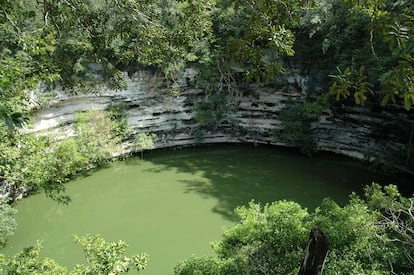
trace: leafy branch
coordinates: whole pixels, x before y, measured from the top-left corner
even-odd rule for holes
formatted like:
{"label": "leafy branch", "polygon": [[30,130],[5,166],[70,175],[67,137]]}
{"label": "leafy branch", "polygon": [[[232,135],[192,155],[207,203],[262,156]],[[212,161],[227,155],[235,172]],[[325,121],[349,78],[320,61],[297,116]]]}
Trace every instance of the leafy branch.
{"label": "leafy branch", "polygon": [[334,95],[336,100],[347,99],[352,93],[356,104],[360,105],[364,105],[367,100],[367,94],[371,94],[373,93],[370,87],[372,87],[372,84],[366,81],[367,77],[364,72],[365,72],[365,67],[361,66],[358,71],[349,67],[348,67],[343,71],[337,66],[337,74],[329,75],[334,81],[332,85],[330,86],[329,91],[331,95]]}

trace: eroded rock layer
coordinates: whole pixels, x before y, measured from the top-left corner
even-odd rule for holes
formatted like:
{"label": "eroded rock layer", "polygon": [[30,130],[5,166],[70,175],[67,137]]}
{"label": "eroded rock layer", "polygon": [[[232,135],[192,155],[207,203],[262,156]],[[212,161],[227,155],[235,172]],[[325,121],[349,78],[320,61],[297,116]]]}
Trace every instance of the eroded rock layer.
{"label": "eroded rock layer", "polygon": [[[182,80],[178,83],[180,92],[179,96],[170,94],[170,89],[163,78],[149,72],[141,71],[127,78],[128,89],[124,91],[115,91],[104,88],[97,94],[70,95],[60,91],[46,108],[39,109],[34,115],[34,122],[29,130],[38,133],[57,133],[63,137],[72,134],[71,128],[75,112],[91,109],[106,109],[113,105],[124,104],[128,122],[132,130],[131,138],[123,142],[123,153],[131,152],[134,134],[141,132],[151,132],[157,135],[155,144],[157,148],[191,145],[201,143],[234,143],[243,142],[289,146],[280,140],[281,122],[279,116],[290,100],[302,100],[302,89],[296,77],[281,88],[263,85],[255,85],[247,87],[234,99],[234,103],[228,115],[217,127],[203,128],[196,120],[195,104],[206,97],[205,93],[191,85],[195,72],[189,69]],[[409,159],[409,149],[413,135],[414,116],[408,112],[395,108],[370,110],[366,107],[346,107],[339,104],[324,111],[318,122],[312,124],[317,149],[333,152],[372,162],[393,164],[403,170],[411,170],[409,163],[405,160]]]}

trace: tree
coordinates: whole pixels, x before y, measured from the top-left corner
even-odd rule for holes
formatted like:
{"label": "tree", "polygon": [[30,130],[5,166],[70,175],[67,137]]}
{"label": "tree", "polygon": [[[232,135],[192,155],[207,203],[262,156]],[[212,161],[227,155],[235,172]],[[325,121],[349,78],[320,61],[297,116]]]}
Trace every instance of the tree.
{"label": "tree", "polygon": [[2,178],[4,186],[9,186],[10,192],[10,197],[14,199],[26,192],[43,189],[50,195],[62,191],[61,178],[57,173],[56,168],[54,154],[50,152],[51,138],[44,136],[37,137],[30,134],[23,134],[16,132],[5,131],[1,145],[3,150],[0,159],[0,166],[2,169]]}
{"label": "tree", "polygon": [[240,223],[224,232],[223,239],[212,244],[214,255],[209,257],[191,258],[178,263],[175,268],[175,274],[296,274],[299,270],[307,243],[306,236],[309,229],[315,227],[321,228],[329,239],[330,247],[323,270],[328,274],[383,274],[392,272],[400,274],[410,273],[414,268],[412,249],[413,240],[411,235],[414,225],[410,211],[412,207],[412,199],[402,198],[394,186],[385,187],[383,193],[378,185],[374,184],[367,188],[364,198],[352,194],[348,203],[342,207],[330,199],[325,199],[311,214],[296,203],[287,201],[280,201],[262,206],[251,201],[247,207],[238,208],[236,212],[240,218]]}
{"label": "tree", "polygon": [[377,223],[380,217],[376,211],[371,211],[363,200],[353,195],[348,204],[342,207],[330,199],[324,199],[320,206],[315,210],[312,216],[312,223],[323,229],[330,241],[330,251],[326,259],[324,271],[329,274],[339,273],[343,272],[348,274],[385,272],[389,271],[389,261],[401,261],[394,258],[396,249],[388,241],[384,230]]}
{"label": "tree", "polygon": [[[214,257],[194,258],[181,262],[175,267],[175,274],[281,274],[296,273],[302,258],[303,247],[306,242],[308,229],[305,220],[309,215],[306,210],[300,207],[297,203],[286,201],[280,201],[262,206],[251,201],[247,207],[240,207],[235,210],[240,218],[240,223],[224,232],[223,240],[213,244]],[[216,269],[211,272],[207,271],[211,261]]]}
{"label": "tree", "polygon": [[281,141],[295,146],[299,146],[303,154],[310,156],[316,149],[316,141],[314,133],[312,131],[312,124],[317,123],[322,113],[328,106],[328,97],[325,93],[312,100],[306,100],[297,102],[291,101],[287,105],[280,113],[280,119],[283,129],[279,132]]}
{"label": "tree", "polygon": [[59,265],[53,260],[48,258],[39,258],[41,248],[41,244],[38,242],[36,245],[26,248],[19,252],[15,255],[9,258],[5,257],[4,255],[0,254],[0,272],[3,274],[12,274],[16,275],[35,274],[66,274],[67,269]]}
{"label": "tree", "polygon": [[214,58],[211,63],[214,68],[218,67],[222,72],[235,74],[242,72],[245,78],[250,81],[256,81],[272,79],[278,74],[283,71],[283,58],[287,56],[294,56],[293,46],[295,39],[292,28],[298,24],[302,10],[309,7],[309,1],[293,0],[274,1],[262,0],[252,0],[250,1],[218,1],[218,9],[215,14],[213,27],[216,40],[212,41],[212,49]]}
{"label": "tree", "polygon": [[401,195],[395,185],[391,185],[383,187],[377,184],[373,184],[365,188],[366,199],[369,207],[378,211],[382,217],[380,223],[388,233],[388,237],[390,242],[397,246],[402,258],[407,261],[406,265],[408,269],[414,267],[414,197],[406,198]]}
{"label": "tree", "polygon": [[[126,273],[133,268],[138,271],[145,268],[149,257],[145,254],[138,254],[130,256],[125,256],[127,244],[122,241],[116,242],[107,242],[98,235],[87,235],[82,238],[75,236],[75,242],[79,244],[84,250],[87,264],[77,265],[69,274],[122,274]],[[35,245],[24,249],[13,256],[8,258],[0,253],[0,274],[7,274],[24,275],[27,274],[67,274],[67,269],[57,264],[53,259],[47,258],[40,258],[41,245],[39,242]]]}
{"label": "tree", "polygon": [[75,122],[74,129],[76,134],[81,155],[87,158],[89,163],[93,166],[96,166],[111,158],[113,153],[120,151],[119,143],[120,141],[120,137],[116,136],[116,125],[111,119],[109,114],[102,110],[96,110],[92,109],[85,112],[79,112],[75,114]]}
{"label": "tree", "polygon": [[143,154],[144,150],[150,150],[154,148],[154,140],[156,136],[155,134],[149,133],[140,133],[136,135],[135,142],[134,141],[135,150],[141,153],[141,158],[143,158]]}
{"label": "tree", "polygon": [[[409,110],[414,102],[412,94],[413,86],[413,71],[412,62],[414,53],[413,48],[414,43],[413,36],[408,34],[414,25],[413,4],[409,1],[390,1],[380,0],[360,1],[349,0],[345,1],[334,1],[328,5],[326,1],[321,1],[316,16],[311,16],[305,21],[309,26],[304,26],[310,34],[313,40],[319,39],[321,48],[324,55],[321,58],[342,69],[335,74],[331,74],[333,82],[330,88],[330,92],[336,95],[337,100],[345,99],[352,93],[357,104],[361,105],[367,100],[373,103],[384,105],[391,103],[403,103],[404,108]],[[310,40],[309,43],[316,42]]]}
{"label": "tree", "polygon": [[101,71],[109,80],[110,85],[116,88],[125,88],[119,68],[134,64],[156,66],[168,77],[174,77],[184,67],[186,63],[201,59],[206,54],[205,47],[211,32],[211,25],[209,13],[214,5],[214,1],[177,1],[171,0],[107,1],[57,1],[43,0],[43,14],[48,16],[47,26],[56,31],[61,44],[57,47],[57,56],[63,59],[57,59],[60,67],[69,69],[63,75],[64,83],[69,84],[68,80],[74,80],[81,81],[86,76],[90,78],[93,72],[87,64],[92,62],[102,65]]}
{"label": "tree", "polygon": [[11,1],[7,0],[0,3],[0,94],[0,119],[3,119],[9,127],[16,126],[20,126],[28,120],[28,111],[30,107],[29,89],[35,89],[40,81],[49,84],[60,79],[59,68],[51,59],[55,52],[56,40],[53,33],[47,30],[41,29],[36,20],[36,11],[33,5],[27,3],[21,0]]}
{"label": "tree", "polygon": [[335,96],[336,100],[347,99],[352,93],[354,98],[355,103],[358,105],[364,105],[368,98],[367,95],[373,93],[370,87],[374,86],[366,81],[367,77],[364,72],[366,67],[362,66],[358,70],[347,67],[343,72],[337,67],[337,74],[330,75],[328,76],[334,79],[334,83],[330,86],[329,90],[330,94]]}
{"label": "tree", "polygon": [[127,257],[126,255],[125,257],[127,245],[124,241],[114,242],[107,242],[98,235],[93,236],[91,235],[87,235],[81,238],[75,235],[75,242],[83,248],[87,263],[86,265],[77,265],[71,273],[72,274],[120,274],[127,273],[132,268],[138,271],[145,269],[148,261],[148,255],[144,254],[138,254]]}
{"label": "tree", "polygon": [[6,201],[5,199],[1,199],[0,202],[0,248],[5,246],[8,237],[14,234],[15,229],[17,224],[14,218],[14,215],[17,211],[10,206]]}
{"label": "tree", "polygon": [[13,1],[8,0],[0,2],[0,117],[10,126],[20,125],[27,121],[30,107],[30,91],[44,85],[49,89],[58,85],[78,92],[104,82],[113,89],[126,89],[126,83],[121,70],[127,67],[150,66],[159,70],[170,79],[176,79],[188,62],[202,61],[208,56],[208,45],[211,34],[211,22],[210,13],[214,6],[214,1],[142,0],[138,1],[116,0],[87,0],[83,1],[73,0],[19,0]]}
{"label": "tree", "polygon": [[12,198],[22,194],[41,189],[45,191],[48,196],[61,202],[68,202],[70,198],[64,194],[64,183],[75,174],[100,165],[112,158],[113,154],[120,151],[120,137],[123,133],[118,130],[116,121],[110,119],[111,114],[101,110],[90,110],[86,112],[75,114],[74,132],[75,136],[61,140],[52,136],[37,136],[33,134],[24,134],[18,131],[8,130],[5,124],[0,121],[0,135],[1,139],[0,146],[1,151],[0,158],[0,178],[9,189]]}

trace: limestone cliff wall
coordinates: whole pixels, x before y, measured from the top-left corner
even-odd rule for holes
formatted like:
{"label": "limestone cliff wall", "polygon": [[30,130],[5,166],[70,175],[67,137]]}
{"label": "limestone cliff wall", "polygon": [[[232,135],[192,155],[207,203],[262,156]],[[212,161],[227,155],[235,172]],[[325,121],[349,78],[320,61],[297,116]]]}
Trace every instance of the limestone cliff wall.
{"label": "limestone cliff wall", "polygon": [[[141,71],[127,78],[128,89],[124,91],[115,91],[104,88],[99,94],[84,94],[73,96],[60,91],[47,107],[39,110],[34,115],[33,124],[28,131],[46,134],[53,132],[64,135],[70,135],[75,112],[91,109],[106,109],[110,106],[122,103],[126,106],[127,119],[133,133],[144,132],[157,133],[156,148],[191,145],[201,143],[246,142],[289,146],[280,141],[279,132],[281,128],[279,117],[281,111],[289,100],[301,100],[302,92],[298,79],[293,78],[283,88],[277,89],[271,86],[259,85],[248,87],[236,98],[234,107],[225,120],[214,130],[200,130],[200,126],[195,119],[194,104],[206,97],[202,91],[188,85],[196,73],[189,69],[180,83],[180,96],[169,95],[169,89],[163,78],[149,72]],[[371,110],[367,108],[345,107],[339,105],[325,111],[319,121],[312,125],[318,149],[329,151],[373,162],[385,162],[397,164],[403,169],[409,170],[403,161],[406,155],[406,147],[412,137],[413,115],[402,110]],[[123,142],[124,153],[132,151],[132,139]]]}

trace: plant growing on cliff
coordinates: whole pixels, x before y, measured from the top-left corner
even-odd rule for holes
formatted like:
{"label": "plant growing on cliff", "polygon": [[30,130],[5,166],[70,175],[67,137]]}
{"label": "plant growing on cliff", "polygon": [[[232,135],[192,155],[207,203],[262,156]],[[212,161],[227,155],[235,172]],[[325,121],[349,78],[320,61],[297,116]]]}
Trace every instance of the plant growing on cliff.
{"label": "plant growing on cliff", "polygon": [[335,96],[336,100],[338,101],[341,99],[347,99],[352,93],[356,104],[360,105],[364,105],[367,100],[367,94],[372,94],[372,90],[369,88],[373,85],[366,81],[367,77],[364,72],[366,67],[361,66],[358,71],[354,69],[351,70],[348,66],[343,72],[337,67],[337,74],[329,75],[334,81],[329,90],[330,94]]}
{"label": "plant growing on cliff", "polygon": [[9,192],[12,197],[19,195],[22,191],[29,192],[44,189],[47,195],[62,202],[67,202],[69,198],[64,195],[64,183],[72,176],[77,173],[102,164],[110,158],[114,152],[118,152],[120,148],[115,123],[110,119],[110,115],[104,111],[90,110],[91,111],[76,114],[76,121],[74,127],[75,136],[66,138],[62,140],[56,140],[52,137],[44,136],[36,136],[32,134],[23,134],[16,131],[9,131],[4,123],[0,123],[0,129],[5,130],[0,132],[1,140],[0,147],[2,154],[0,154],[0,178],[9,188]]}
{"label": "plant growing on cliff", "polygon": [[[112,158],[113,154],[120,151],[120,138],[118,134],[116,121],[111,120],[111,114],[105,111],[92,109],[86,112],[79,112],[75,114],[74,137],[67,137],[61,141],[51,142],[51,159],[56,170],[54,177],[51,178],[51,182],[61,183],[55,186],[57,193],[62,192],[64,189],[62,184],[70,177],[79,172],[101,165]],[[52,198],[56,192],[52,190]],[[59,185],[62,189],[57,189]]]}
{"label": "plant growing on cliff", "polygon": [[154,148],[155,147],[154,142],[156,135],[152,133],[138,133],[135,138],[134,144],[135,148],[135,150],[141,154],[141,158],[143,158],[143,152],[146,150],[150,150]]}
{"label": "plant growing on cliff", "polygon": [[214,91],[206,96],[204,99],[196,104],[195,109],[196,110],[195,119],[200,125],[209,129],[216,129],[219,125],[226,117],[229,110],[229,106],[227,100],[228,95],[223,91]]}
{"label": "plant growing on cliff", "polygon": [[116,136],[115,125],[107,112],[100,110],[94,110],[92,109],[84,113],[80,112],[75,114],[75,124],[74,128],[79,147],[80,153],[88,159],[88,162],[94,166],[101,164],[112,156],[112,154],[120,150],[119,144],[120,138]]}
{"label": "plant growing on cliff", "polygon": [[289,102],[287,106],[280,112],[280,119],[283,129],[279,132],[281,141],[285,142],[292,145],[300,147],[302,152],[307,155],[311,155],[316,148],[314,133],[312,131],[312,123],[317,122],[321,114],[328,105],[328,95],[320,95],[314,101],[307,100],[296,102]]}
{"label": "plant growing on cliff", "polygon": [[56,172],[56,168],[55,157],[50,147],[51,143],[51,138],[40,136],[35,136],[31,134],[23,134],[16,132],[5,131],[2,141],[0,145],[3,149],[0,158],[0,165],[2,176],[5,186],[8,186],[9,196],[13,199],[24,191],[26,192],[41,189],[53,193],[58,190],[61,190],[61,178]]}
{"label": "plant growing on cliff", "polygon": [[113,105],[108,108],[108,112],[111,120],[114,124],[114,132],[113,134],[117,137],[121,138],[126,138],[130,133],[130,129],[128,125],[127,117],[126,112],[126,108],[125,104],[121,103],[119,104]]}

